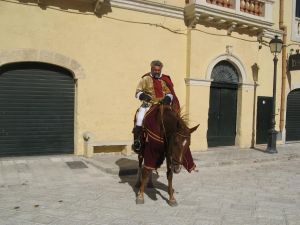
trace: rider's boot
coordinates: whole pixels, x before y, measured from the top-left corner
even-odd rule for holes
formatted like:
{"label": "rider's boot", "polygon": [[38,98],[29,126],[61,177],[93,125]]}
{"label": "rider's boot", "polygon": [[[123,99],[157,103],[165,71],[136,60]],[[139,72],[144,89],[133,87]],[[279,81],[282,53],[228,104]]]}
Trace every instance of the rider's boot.
{"label": "rider's boot", "polygon": [[135,126],[133,130],[134,137],[134,141],[132,145],[132,149],[135,153],[139,154],[141,150],[142,144],[141,144],[142,128],[141,126]]}

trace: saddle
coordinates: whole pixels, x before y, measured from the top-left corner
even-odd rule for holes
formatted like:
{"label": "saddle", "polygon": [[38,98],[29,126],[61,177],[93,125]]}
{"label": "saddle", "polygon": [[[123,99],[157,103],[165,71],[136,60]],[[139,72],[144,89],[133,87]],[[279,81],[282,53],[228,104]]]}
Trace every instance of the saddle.
{"label": "saddle", "polygon": [[[163,128],[162,124],[158,120],[161,112],[160,109],[161,104],[156,104],[151,106],[144,116],[142,133],[141,140],[141,147],[138,156],[140,164],[144,161],[144,166],[149,169],[157,169],[163,164],[165,157],[165,140]],[[183,165],[190,173],[196,166],[193,160],[190,149],[188,148],[184,155]]]}

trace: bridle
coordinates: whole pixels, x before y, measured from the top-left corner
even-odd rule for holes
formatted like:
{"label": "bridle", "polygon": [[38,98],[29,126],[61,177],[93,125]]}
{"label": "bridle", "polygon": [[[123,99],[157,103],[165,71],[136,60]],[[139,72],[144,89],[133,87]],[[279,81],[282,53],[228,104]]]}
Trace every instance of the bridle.
{"label": "bridle", "polygon": [[[179,132],[176,132],[176,137],[177,135],[182,137],[186,139],[185,140],[189,138],[190,138],[190,133],[189,135],[183,134]],[[171,155],[171,161],[173,165],[182,165],[182,162],[180,162],[172,158],[172,153]]]}
{"label": "bridle", "polygon": [[[172,150],[170,153],[170,160],[171,166],[181,166],[182,164],[183,163],[179,161],[175,159],[174,160],[172,156],[173,154],[173,147]],[[161,122],[162,124],[163,132],[163,136],[166,137],[166,131],[163,119],[163,113],[164,109],[163,105],[160,105]],[[190,138],[190,134],[186,135],[187,134],[183,134],[179,131],[177,132],[176,132],[175,136],[179,136],[187,139]],[[169,146],[169,144],[167,138],[165,138],[166,145]],[[167,153],[165,153],[166,155],[167,157]]]}

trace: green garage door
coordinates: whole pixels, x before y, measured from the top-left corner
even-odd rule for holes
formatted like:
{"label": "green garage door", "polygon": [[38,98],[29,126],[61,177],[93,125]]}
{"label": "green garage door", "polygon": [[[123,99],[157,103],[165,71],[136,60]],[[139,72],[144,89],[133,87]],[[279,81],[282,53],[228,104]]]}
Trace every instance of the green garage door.
{"label": "green garage door", "polygon": [[300,141],[300,89],[297,89],[290,92],[287,98],[287,103],[286,122],[286,141]]}
{"label": "green garage door", "polygon": [[11,64],[0,67],[0,156],[43,154],[51,154],[74,153],[74,80],[70,72],[62,68],[50,64],[32,63],[19,63],[17,64]]}

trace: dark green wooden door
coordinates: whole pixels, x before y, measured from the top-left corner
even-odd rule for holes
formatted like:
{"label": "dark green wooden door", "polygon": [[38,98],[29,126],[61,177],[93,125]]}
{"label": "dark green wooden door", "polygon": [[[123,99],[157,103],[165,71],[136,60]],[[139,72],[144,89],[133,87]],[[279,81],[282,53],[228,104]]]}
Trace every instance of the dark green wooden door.
{"label": "dark green wooden door", "polygon": [[287,103],[286,122],[286,141],[300,141],[300,89],[297,89],[290,92],[287,98]]}
{"label": "dark green wooden door", "polygon": [[256,144],[263,144],[267,143],[268,137],[268,132],[271,127],[272,109],[272,105],[273,99],[272,97],[258,96],[257,101],[257,110],[256,137]]}
{"label": "dark green wooden door", "polygon": [[5,66],[0,68],[0,156],[17,155],[42,154],[73,153],[74,149],[74,80],[71,73],[64,69],[49,64],[31,63],[22,63]]}
{"label": "dark green wooden door", "polygon": [[223,146],[230,146],[235,145],[236,127],[236,121],[237,99],[237,85],[232,84],[228,84],[212,83],[210,90],[210,102],[208,122],[208,128],[207,137],[208,147]]}
{"label": "dark green wooden door", "polygon": [[207,139],[208,147],[223,146],[230,146],[235,145],[236,127],[237,98],[237,92],[239,79],[237,70],[230,62],[226,61],[220,61],[213,69],[212,74],[213,82],[211,83],[209,104],[208,121]]}

